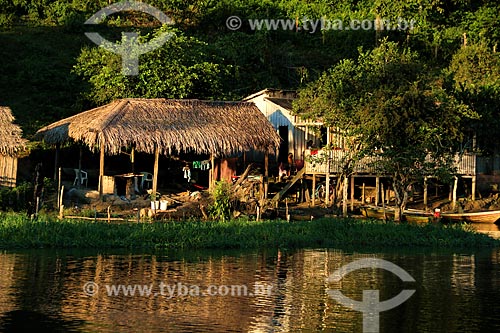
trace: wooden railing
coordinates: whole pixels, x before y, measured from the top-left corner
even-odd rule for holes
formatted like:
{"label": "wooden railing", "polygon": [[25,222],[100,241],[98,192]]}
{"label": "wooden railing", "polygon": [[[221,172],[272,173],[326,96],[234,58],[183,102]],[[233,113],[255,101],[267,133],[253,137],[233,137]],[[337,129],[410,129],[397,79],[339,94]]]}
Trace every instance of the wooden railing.
{"label": "wooden railing", "polygon": [[455,166],[457,169],[457,174],[462,175],[467,175],[471,176],[476,175],[477,171],[477,155],[475,154],[470,153],[466,153],[461,156],[456,156],[455,161]]}
{"label": "wooden railing", "polygon": [[[336,174],[340,173],[343,164],[349,156],[349,152],[342,150],[333,150],[329,152],[330,158],[329,163],[326,154],[328,152],[321,150],[306,150],[305,155],[305,163],[306,173],[309,174],[317,173],[324,174],[327,172],[328,162],[330,165],[330,174]],[[455,166],[459,175],[475,175],[476,171],[476,154],[465,154],[460,158],[458,155],[455,160]],[[381,158],[374,156],[366,157],[356,162],[354,168],[354,174],[377,174],[376,163]]]}

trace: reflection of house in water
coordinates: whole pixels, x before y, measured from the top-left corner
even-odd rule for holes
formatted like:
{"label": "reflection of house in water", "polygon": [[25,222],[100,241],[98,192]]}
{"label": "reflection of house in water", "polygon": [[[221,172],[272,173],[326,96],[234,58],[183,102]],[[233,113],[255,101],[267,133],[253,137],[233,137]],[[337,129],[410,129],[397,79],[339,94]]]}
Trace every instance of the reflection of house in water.
{"label": "reflection of house in water", "polygon": [[[217,327],[222,331],[247,331],[263,308],[258,302],[265,302],[267,296],[203,296],[183,295],[180,288],[184,286],[190,290],[197,290],[191,286],[199,286],[200,292],[205,292],[209,286],[221,286],[244,285],[248,287],[248,292],[253,293],[253,286],[257,283],[268,285],[274,283],[274,269],[266,265],[265,257],[253,256],[206,258],[192,262],[184,259],[176,261],[154,256],[98,256],[84,261],[83,271],[74,273],[68,289],[80,289],[88,281],[94,281],[100,288],[97,296],[72,298],[66,299],[64,311],[70,311],[76,308],[87,310],[78,317],[89,322],[96,322],[109,327],[129,327],[132,332],[146,323],[151,331],[160,331],[163,327],[176,328],[185,331],[186,327]],[[168,289],[164,288],[165,294],[153,296],[107,296],[106,285],[138,285],[153,286],[152,292],[159,293],[161,282],[175,290],[174,297],[168,297]],[[264,313],[269,317],[268,311],[265,307]]]}
{"label": "reflection of house in water", "polygon": [[451,274],[451,282],[452,290],[454,290],[454,293],[460,295],[464,293],[469,293],[474,292],[475,288],[475,255],[460,255],[454,254],[452,261],[453,264]]}
{"label": "reflection of house in water", "polygon": [[[272,313],[262,313],[260,317],[251,324],[250,332],[266,332],[270,331],[268,324],[272,326],[272,331],[281,332],[290,332],[302,328],[310,330],[315,327],[317,331],[327,328],[331,328],[332,323],[338,323],[339,331],[352,331],[360,325],[360,314],[344,307],[331,298],[327,293],[328,288],[333,288],[327,282],[328,276],[342,265],[346,259],[343,253],[330,250],[304,250],[284,255],[278,257],[276,265],[275,283],[271,300],[267,300]],[[345,281],[342,287],[348,293],[353,290],[360,291],[355,279],[349,281]]]}
{"label": "reflection of house in water", "polygon": [[14,269],[16,261],[16,255],[12,254],[0,254],[0,315],[7,312],[14,310],[15,306],[15,297],[13,292],[13,288],[15,281]]}

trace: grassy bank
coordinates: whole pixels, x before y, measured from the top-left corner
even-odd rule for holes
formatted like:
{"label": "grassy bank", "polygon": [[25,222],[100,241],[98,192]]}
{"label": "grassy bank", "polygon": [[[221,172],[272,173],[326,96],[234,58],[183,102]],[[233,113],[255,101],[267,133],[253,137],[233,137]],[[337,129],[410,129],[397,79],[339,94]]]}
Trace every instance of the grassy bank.
{"label": "grassy bank", "polygon": [[41,218],[37,221],[31,221],[23,216],[14,214],[1,214],[0,219],[0,249],[32,248],[124,248],[189,249],[239,249],[262,248],[342,247],[349,246],[463,248],[500,247],[500,240],[494,240],[483,234],[476,233],[463,226],[457,225],[451,226],[429,225],[422,226],[350,219],[321,219],[310,222],[295,222],[273,221],[255,222],[251,221],[211,222],[175,222],[112,224],[70,220],[61,221],[50,218]]}

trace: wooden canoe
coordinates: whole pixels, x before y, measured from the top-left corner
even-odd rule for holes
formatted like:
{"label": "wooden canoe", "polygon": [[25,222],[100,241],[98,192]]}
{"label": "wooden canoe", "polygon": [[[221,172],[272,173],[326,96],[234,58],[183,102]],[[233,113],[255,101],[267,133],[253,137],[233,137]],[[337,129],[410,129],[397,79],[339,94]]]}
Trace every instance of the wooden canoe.
{"label": "wooden canoe", "polygon": [[432,222],[434,221],[434,217],[433,213],[420,210],[410,209],[408,209],[403,211],[403,216],[406,221],[410,223],[427,223]]}
{"label": "wooden canoe", "polygon": [[441,217],[450,221],[464,221],[474,223],[493,223],[497,222],[500,218],[500,210],[494,210],[490,211],[475,212],[453,213],[441,213]]}
{"label": "wooden canoe", "polygon": [[[363,216],[370,218],[380,219],[384,219],[384,209],[383,207],[373,206],[362,206],[361,205],[360,210]],[[385,210],[385,215],[387,219],[394,219],[395,213],[395,209],[386,207]]]}

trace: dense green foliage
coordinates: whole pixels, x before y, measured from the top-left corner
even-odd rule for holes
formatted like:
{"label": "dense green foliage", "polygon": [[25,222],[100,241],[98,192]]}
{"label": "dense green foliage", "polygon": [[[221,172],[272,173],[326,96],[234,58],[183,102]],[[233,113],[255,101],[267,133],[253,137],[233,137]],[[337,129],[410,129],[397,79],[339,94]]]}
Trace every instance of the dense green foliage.
{"label": "dense green foliage", "polygon": [[334,247],[339,248],[351,246],[396,247],[473,248],[500,246],[500,242],[485,235],[476,233],[461,225],[416,225],[388,223],[379,221],[348,219],[323,219],[306,222],[265,221],[261,222],[250,221],[210,222],[161,222],[150,224],[134,223],[120,224],[93,223],[88,221],[66,220],[60,221],[46,217],[37,221],[32,221],[23,216],[12,214],[3,214],[0,218],[0,249],[23,248],[126,248],[195,249],[217,248],[224,249],[270,248]]}
{"label": "dense green foliage", "polygon": [[[0,39],[3,64],[0,68],[0,103],[11,107],[28,138],[42,125],[118,97],[160,97],[226,99],[238,99],[266,87],[297,89],[318,78],[327,70],[343,59],[357,59],[359,46],[367,53],[378,45],[379,39],[385,37],[418,53],[419,59],[429,71],[438,72],[442,69],[449,69],[449,75],[442,78],[454,80],[453,74],[459,71],[456,79],[459,84],[467,69],[459,69],[451,63],[464,63],[460,58],[470,60],[470,56],[459,54],[466,38],[469,46],[482,45],[482,54],[488,54],[494,63],[499,57],[491,51],[499,41],[498,2],[489,0],[415,0],[403,2],[385,0],[341,1],[328,2],[317,0],[307,2],[296,0],[266,1],[195,0],[187,2],[176,0],[150,0],[146,2],[163,11],[176,22],[172,29],[177,35],[162,48],[140,58],[140,75],[136,77],[124,77],[119,70],[120,57],[97,47],[84,36],[83,32],[97,30],[111,40],[118,40],[122,31],[137,31],[144,41],[157,34],[163,29],[154,18],[138,13],[121,13],[112,15],[99,28],[82,25],[94,13],[116,1],[100,0],[0,0]],[[308,20],[314,20],[387,19],[397,22],[398,17],[416,22],[413,29],[373,31],[351,30],[312,30]],[[483,91],[459,95],[465,102],[476,103],[475,111],[495,120],[491,106],[498,102],[498,94],[492,94],[485,86]],[[266,29],[252,30],[248,19],[285,18],[295,21],[289,28],[270,31]],[[226,27],[226,19],[233,15],[242,17],[243,26],[234,32]],[[477,105],[485,93],[489,99],[488,106]]]}
{"label": "dense green foliage", "polygon": [[217,220],[226,221],[231,218],[232,198],[233,197],[232,188],[230,183],[224,180],[220,181],[217,181],[211,193],[213,204],[209,208],[210,214],[213,219]]}
{"label": "dense green foliage", "polygon": [[300,97],[295,106],[298,112],[310,119],[322,119],[327,125],[337,129],[350,138],[351,159],[357,160],[366,156],[379,157],[374,164],[379,173],[391,175],[397,202],[402,212],[405,208],[412,183],[422,181],[424,176],[438,176],[452,172],[451,168],[455,155],[459,151],[463,137],[462,123],[478,116],[466,106],[459,102],[435,73],[419,60],[418,54],[408,48],[401,48],[395,43],[382,40],[380,46],[367,52],[361,51],[357,60],[344,60],[325,73],[316,81],[300,92]]}

